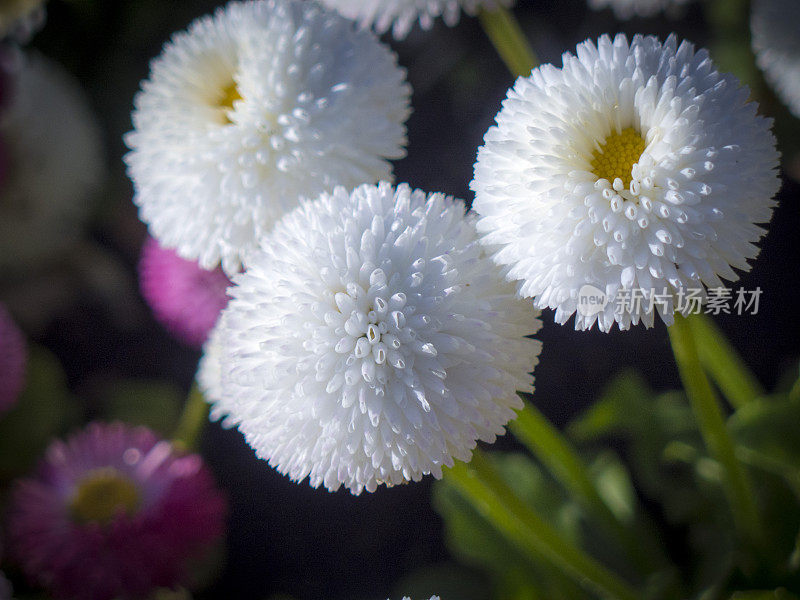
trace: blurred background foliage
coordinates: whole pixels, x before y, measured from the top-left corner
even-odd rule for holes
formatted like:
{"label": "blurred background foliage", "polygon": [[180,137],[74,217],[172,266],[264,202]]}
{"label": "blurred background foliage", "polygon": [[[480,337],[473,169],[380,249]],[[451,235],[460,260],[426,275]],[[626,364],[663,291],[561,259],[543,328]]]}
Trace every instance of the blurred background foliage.
{"label": "blurred background foliage", "polygon": [[[752,316],[720,315],[718,323],[770,393],[738,410],[728,423],[744,461],[752,467],[760,500],[769,513],[768,558],[756,563],[735,555],[728,513],[724,511],[719,466],[708,456],[682,394],[663,325],[621,333],[579,333],[554,324],[547,313],[540,337],[544,344],[533,402],[571,437],[589,463],[605,505],[634,537],[615,543],[606,526],[565,494],[548,472],[507,435],[495,445],[488,459],[510,488],[567,537],[657,598],[794,599],[800,590],[797,504],[800,491],[800,388],[797,384],[799,269],[800,125],[768,90],[752,61],[745,0],[691,2],[676,16],[618,22],[610,11],[590,12],[582,0],[520,0],[515,11],[541,61],[559,64],[561,53],[603,33],[654,33],[663,38],[671,32],[711,49],[714,60],[749,84],[763,111],[776,119],[776,131],[783,156],[784,184],[759,260],[739,285],[763,290],[760,312]],[[200,354],[174,340],[155,321],[138,292],[136,265],[145,230],[131,201],[132,190],[121,160],[133,97],[153,58],[170,35],[220,4],[207,0],[50,0],[46,27],[34,38],[30,50],[54,58],[76,76],[87,91],[104,134],[109,174],[84,239],[49,267],[20,275],[0,274],[0,296],[32,339],[29,385],[17,407],[0,421],[0,479],[7,481],[28,470],[49,440],[95,418],[147,425],[166,435],[173,430]],[[356,497],[298,486],[257,460],[237,432],[210,426],[201,447],[220,484],[231,496],[231,518],[222,575],[196,598],[353,599],[440,595],[444,600],[505,599],[581,600],[594,597],[554,569],[546,568],[511,545],[447,482],[424,482]],[[407,157],[396,164],[396,180],[470,200],[469,183],[476,151],[512,81],[475,19],[465,18],[456,29],[437,24],[431,33],[415,29],[403,43],[391,41],[414,89]],[[752,591],[725,595],[740,585]],[[161,598],[187,598],[179,591]]]}

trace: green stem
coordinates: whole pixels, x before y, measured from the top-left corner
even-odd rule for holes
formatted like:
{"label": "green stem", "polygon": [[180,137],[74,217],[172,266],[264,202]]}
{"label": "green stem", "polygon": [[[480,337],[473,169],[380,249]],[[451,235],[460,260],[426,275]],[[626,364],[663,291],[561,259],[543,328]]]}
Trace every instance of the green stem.
{"label": "green stem", "polygon": [[208,419],[208,405],[205,400],[202,393],[195,382],[192,387],[184,407],[173,437],[173,444],[177,447],[187,451],[193,451],[197,450],[200,436]]}
{"label": "green stem", "polygon": [[711,376],[734,408],[739,408],[765,394],[763,389],[741,358],[712,320],[706,314],[696,314],[687,319],[691,327],[697,346],[698,355],[701,363]]}
{"label": "green stem", "polygon": [[480,10],[479,19],[484,30],[508,68],[514,76],[528,76],[533,68],[538,65],[538,60],[513,13],[502,6],[494,10]]}
{"label": "green stem", "polygon": [[507,485],[480,451],[476,450],[470,465],[459,462],[446,473],[446,477],[475,508],[486,519],[506,538],[526,552],[529,557],[538,563],[543,559],[560,569],[582,586],[610,600],[640,600],[641,596],[630,585],[575,545],[564,539],[562,535],[524,503]]}
{"label": "green stem", "polygon": [[800,377],[795,381],[789,392],[789,397],[790,401],[796,401],[800,400]]}
{"label": "green stem", "polygon": [[525,406],[519,413],[517,418],[508,425],[511,431],[528,449],[535,456],[546,466],[553,476],[565,486],[587,510],[599,518],[605,527],[618,541],[640,568],[646,569],[651,566],[646,559],[647,555],[641,551],[641,545],[637,543],[602,499],[590,475],[587,467],[576,451],[563,435],[535,406],[526,402]]}
{"label": "green stem", "polygon": [[545,464],[555,477],[596,512],[615,518],[601,498],[582,460],[557,428],[550,423],[535,406],[527,402],[524,407],[518,414],[518,418],[509,423],[509,427],[516,437],[538,458]]}
{"label": "green stem", "polygon": [[733,442],[727,430],[721,409],[712,387],[700,365],[692,328],[684,317],[676,315],[675,322],[668,330],[673,351],[683,384],[690,401],[702,435],[711,455],[721,464],[724,472],[725,488],[737,527],[750,540],[756,542],[760,539],[762,530],[750,482],[744,469],[736,456]]}

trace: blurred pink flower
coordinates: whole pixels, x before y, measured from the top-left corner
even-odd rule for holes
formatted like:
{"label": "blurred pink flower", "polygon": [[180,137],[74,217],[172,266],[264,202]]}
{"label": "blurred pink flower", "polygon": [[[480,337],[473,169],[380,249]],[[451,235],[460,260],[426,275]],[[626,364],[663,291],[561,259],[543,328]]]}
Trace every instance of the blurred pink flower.
{"label": "blurred pink flower", "polygon": [[0,414],[10,409],[16,402],[24,386],[27,358],[25,338],[8,313],[4,306],[0,303]]}
{"label": "blurred pink flower", "polygon": [[142,597],[157,587],[172,587],[186,582],[188,562],[201,557],[224,533],[226,502],[199,455],[178,455],[169,442],[161,440],[149,429],[94,423],[67,440],[53,442],[35,475],[17,483],[11,498],[8,523],[8,549],[29,577],[50,590],[58,598],[77,600],[109,600],[120,597]]}
{"label": "blurred pink flower", "polygon": [[148,238],[142,249],[139,270],[141,291],[159,321],[172,333],[187,344],[199,348],[204,343],[218,316],[227,303],[226,289],[231,284],[220,268],[210,271],[202,269],[196,262],[183,259],[172,250],[161,247],[153,238]]}

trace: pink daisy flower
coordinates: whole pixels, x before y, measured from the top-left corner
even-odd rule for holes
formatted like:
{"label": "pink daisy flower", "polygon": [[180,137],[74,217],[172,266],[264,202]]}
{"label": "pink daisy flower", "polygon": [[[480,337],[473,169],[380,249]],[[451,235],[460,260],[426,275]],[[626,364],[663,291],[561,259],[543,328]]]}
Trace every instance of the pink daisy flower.
{"label": "pink daisy flower", "polygon": [[202,346],[215,323],[220,312],[227,304],[226,288],[231,284],[220,268],[210,271],[202,269],[196,262],[183,259],[172,250],[161,247],[153,238],[148,238],[143,246],[139,269],[141,291],[159,321],[172,333],[187,344],[198,348]]}
{"label": "pink daisy flower", "polygon": [[18,328],[2,304],[0,304],[0,415],[10,409],[16,402],[24,386],[27,358],[26,344],[24,335]]}
{"label": "pink daisy flower", "polygon": [[226,503],[199,455],[178,455],[169,442],[161,440],[149,429],[94,423],[66,441],[52,443],[35,476],[17,483],[10,502],[8,549],[31,579],[50,590],[58,598],[74,600],[110,600],[114,598],[143,597],[157,587],[171,587],[185,583],[189,561],[198,558],[223,536]]}

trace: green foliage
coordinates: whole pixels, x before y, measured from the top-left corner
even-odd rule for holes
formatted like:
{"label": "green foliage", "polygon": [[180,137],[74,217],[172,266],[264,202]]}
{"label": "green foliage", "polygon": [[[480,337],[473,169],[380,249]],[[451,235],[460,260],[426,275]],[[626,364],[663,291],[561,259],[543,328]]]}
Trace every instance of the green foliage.
{"label": "green foliage", "polygon": [[103,419],[110,421],[121,421],[128,424],[148,427],[168,438],[177,425],[184,396],[179,387],[169,382],[137,379],[115,382],[103,395],[103,405],[101,411]]}
{"label": "green foliage", "polygon": [[16,405],[8,412],[0,416],[0,480],[9,479],[26,473],[40,457],[52,438],[61,436],[80,423],[81,412],[78,402],[69,393],[65,376],[57,358],[44,348],[32,345],[29,349],[26,386]]}
{"label": "green foliage", "polygon": [[[800,590],[800,436],[796,435],[800,414],[800,395],[786,392],[750,399],[728,418],[727,428],[735,445],[737,457],[746,466],[757,490],[757,503],[765,523],[764,546],[749,546],[736,538],[732,517],[726,506],[721,465],[708,455],[684,392],[655,393],[636,373],[624,373],[611,382],[598,401],[567,427],[568,436],[576,443],[602,500],[637,541],[639,550],[652,563],[639,582],[643,600],[657,599],[672,600],[792,600]],[[574,599],[595,598],[545,561],[528,559],[471,505],[445,477],[434,489],[434,506],[444,519],[448,546],[459,560],[489,575],[493,583],[493,598]],[[633,582],[636,578],[628,557],[621,553],[596,515],[587,512],[546,470],[548,466],[524,454],[494,454],[488,455],[508,486],[540,516],[557,529],[561,535]],[[784,382],[781,389],[800,390],[795,371],[793,381]],[[610,440],[620,455],[608,449]]]}
{"label": "green foliage", "polygon": [[[580,587],[557,571],[539,563],[532,563],[486,521],[455,489],[446,478],[435,485],[433,503],[436,510],[443,516],[446,526],[446,540],[451,551],[457,558],[490,574],[494,587],[493,597],[499,600],[509,598],[530,598],[546,600],[582,600],[590,598]],[[565,496],[531,459],[521,454],[508,454],[492,453],[491,458],[506,483],[529,504],[541,510],[542,515],[568,539],[576,542],[580,536],[579,518],[580,511],[575,504],[568,501]]]}
{"label": "green foliage", "polygon": [[798,600],[797,596],[788,592],[782,588],[770,591],[755,591],[735,592],[730,598],[730,600]]}

